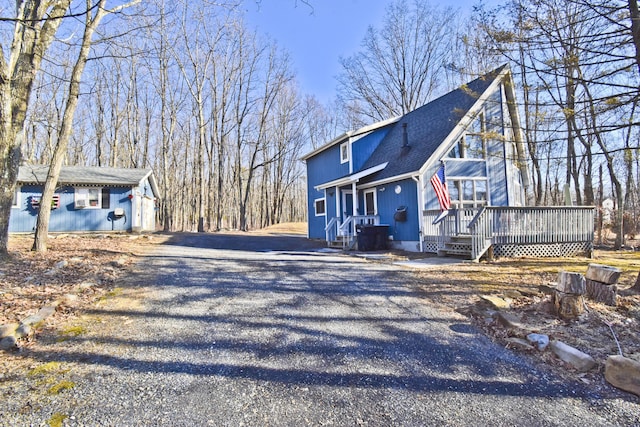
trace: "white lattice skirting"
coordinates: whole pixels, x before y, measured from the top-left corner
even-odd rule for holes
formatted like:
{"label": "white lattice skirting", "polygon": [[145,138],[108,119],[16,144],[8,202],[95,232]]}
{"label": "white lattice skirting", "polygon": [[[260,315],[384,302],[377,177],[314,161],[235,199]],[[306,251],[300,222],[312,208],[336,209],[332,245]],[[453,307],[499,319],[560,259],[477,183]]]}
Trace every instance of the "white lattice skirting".
{"label": "white lattice skirting", "polygon": [[591,242],[571,242],[567,243],[531,244],[514,244],[494,245],[494,256],[499,257],[513,258],[520,257],[569,257],[584,254],[588,254],[592,252],[593,246]]}

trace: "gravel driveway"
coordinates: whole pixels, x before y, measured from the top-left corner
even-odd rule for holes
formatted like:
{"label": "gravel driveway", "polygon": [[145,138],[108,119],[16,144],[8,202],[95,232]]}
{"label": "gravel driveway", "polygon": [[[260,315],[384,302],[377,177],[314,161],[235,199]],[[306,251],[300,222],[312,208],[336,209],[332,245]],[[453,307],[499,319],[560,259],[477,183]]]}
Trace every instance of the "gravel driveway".
{"label": "gravel driveway", "polygon": [[[415,280],[410,269],[319,251],[317,245],[302,238],[247,236],[218,234],[198,235],[181,234],[162,245],[140,263],[122,294],[98,306],[89,316],[90,330],[67,342],[51,342],[39,356],[42,361],[59,361],[65,369],[58,374],[74,384],[61,392],[0,402],[1,425],[45,425],[56,413],[65,425],[108,426],[372,425],[539,426],[550,425],[631,425],[640,423],[638,404],[628,400],[603,400],[581,385],[562,383],[526,363],[523,359],[489,341],[458,314],[437,309],[415,290]],[[19,397],[28,392],[16,384],[8,394],[4,383],[4,394]]]}

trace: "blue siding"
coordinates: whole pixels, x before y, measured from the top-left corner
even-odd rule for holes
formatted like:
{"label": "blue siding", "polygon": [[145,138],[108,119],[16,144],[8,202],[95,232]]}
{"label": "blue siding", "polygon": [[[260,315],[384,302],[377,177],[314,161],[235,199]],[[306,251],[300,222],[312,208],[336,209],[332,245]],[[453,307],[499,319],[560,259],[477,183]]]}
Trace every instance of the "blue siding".
{"label": "blue siding", "polygon": [[[410,179],[400,181],[386,184],[376,188],[378,212],[381,224],[385,224],[390,226],[389,231],[395,241],[419,241],[419,220],[417,210],[417,185],[415,181]],[[394,215],[397,209],[402,206],[407,206],[407,220],[404,222],[395,222]],[[359,192],[359,203],[363,207],[364,192]],[[395,186],[400,186],[401,191],[398,195],[395,191]],[[380,190],[384,187],[384,191]]]}
{"label": "blue siding", "polygon": [[352,145],[353,171],[359,171],[377,147],[382,140],[387,134],[391,126],[376,130],[371,133],[366,135],[355,141]]}
{"label": "blue siding", "polygon": [[[314,187],[321,184],[349,175],[349,163],[340,164],[340,143],[306,160],[307,166],[307,192],[308,214],[308,236],[311,238],[325,238],[325,216],[320,216],[316,217],[315,212],[314,203],[316,199],[325,197],[325,192],[316,190]],[[325,203],[327,216],[328,220],[335,215],[335,199],[331,207],[330,197],[327,193],[327,199]]]}
{"label": "blue siding", "polygon": [[[133,189],[122,187],[108,187],[110,192],[109,203],[109,208],[97,209],[86,208],[82,209],[74,209],[74,187],[65,187],[54,193],[60,196],[60,208],[52,209],[49,228],[50,232],[97,231],[131,231],[131,202],[128,197]],[[31,232],[35,229],[38,210],[30,206],[33,198],[40,199],[42,186],[25,185],[21,187],[19,199],[19,207],[12,208],[9,223],[9,232]],[[123,208],[125,216],[118,219],[113,216],[115,208]],[[152,195],[150,187],[147,183],[147,194]]]}
{"label": "blue siding", "polygon": [[458,160],[449,160],[445,160],[446,175],[447,179],[462,178],[470,177],[477,178],[486,177],[486,166],[484,161]]}

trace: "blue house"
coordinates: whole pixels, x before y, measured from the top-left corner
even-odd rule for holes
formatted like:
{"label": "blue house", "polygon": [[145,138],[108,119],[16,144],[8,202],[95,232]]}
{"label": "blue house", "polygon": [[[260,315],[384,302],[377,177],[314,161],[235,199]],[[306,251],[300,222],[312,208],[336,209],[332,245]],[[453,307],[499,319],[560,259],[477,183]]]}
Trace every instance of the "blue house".
{"label": "blue house", "polygon": [[[523,141],[511,72],[505,65],[407,114],[345,133],[303,157],[307,168],[308,238],[328,240],[329,245],[348,249],[355,248],[359,239],[357,234],[381,224],[384,245],[403,250],[463,255],[477,260],[489,250],[497,249],[501,255],[521,255],[526,253],[555,255],[548,243],[557,243],[554,239],[561,237],[559,248],[566,244],[570,250],[589,250],[593,233],[589,220],[592,210],[567,208],[558,213],[549,209],[538,212],[525,207],[528,174]],[[430,180],[443,165],[451,206],[443,220],[439,221],[442,209]],[[584,224],[578,234],[572,229],[549,230],[547,225],[555,222],[554,215],[565,219],[561,223],[569,221]],[[379,238],[380,231],[366,232]],[[541,238],[546,233],[551,236],[549,242]],[[537,226],[531,224],[534,213]],[[559,254],[566,255],[568,251],[558,250]]]}
{"label": "blue house", "polygon": [[[155,206],[159,193],[156,181],[151,169],[145,169],[67,166],[61,169],[58,186],[53,198],[49,229],[52,232],[132,231],[155,231]],[[22,165],[19,170],[15,195],[9,222],[9,232],[31,232],[35,230],[36,222],[43,185],[48,171],[48,166],[30,165]]]}

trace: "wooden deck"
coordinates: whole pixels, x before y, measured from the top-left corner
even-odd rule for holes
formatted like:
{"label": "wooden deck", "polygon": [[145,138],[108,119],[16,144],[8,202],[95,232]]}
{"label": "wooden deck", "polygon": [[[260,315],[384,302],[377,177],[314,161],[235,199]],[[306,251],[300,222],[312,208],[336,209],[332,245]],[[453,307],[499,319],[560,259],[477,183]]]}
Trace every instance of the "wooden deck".
{"label": "wooden deck", "polygon": [[462,255],[476,261],[484,256],[515,257],[525,256],[542,257],[586,255],[591,256],[593,247],[595,207],[486,207],[479,209],[470,209],[452,210],[442,223],[432,225],[433,220],[441,213],[437,211],[423,211],[423,244],[425,251],[446,255]]}

